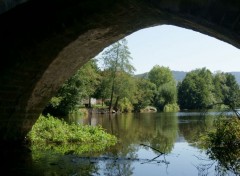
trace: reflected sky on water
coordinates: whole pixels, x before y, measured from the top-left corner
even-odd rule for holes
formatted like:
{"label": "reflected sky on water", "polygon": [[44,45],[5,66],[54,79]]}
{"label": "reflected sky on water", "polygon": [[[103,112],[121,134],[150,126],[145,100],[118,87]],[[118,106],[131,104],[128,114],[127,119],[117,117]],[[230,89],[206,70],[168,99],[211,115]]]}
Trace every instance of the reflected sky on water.
{"label": "reflected sky on water", "polygon": [[55,154],[50,151],[37,151],[30,153],[15,153],[5,154],[4,156],[9,162],[2,164],[2,168],[8,171],[8,175],[41,175],[45,176],[52,175],[70,176],[87,175],[99,175],[122,176],[144,176],[148,175],[155,176],[202,176],[200,175],[210,176],[221,175],[232,176],[237,175],[227,171],[223,171],[217,167],[218,162],[210,160],[203,150],[196,145],[200,135],[207,129],[211,129],[213,125],[214,113],[204,117],[200,112],[180,112],[176,113],[146,113],[114,114],[111,116],[104,114],[95,114],[86,118],[81,118],[76,115],[68,116],[69,123],[74,122],[80,124],[91,125],[95,126],[100,125],[108,132],[117,136],[119,141],[116,145],[101,152],[97,153],[91,153],[78,156],[71,154]]}
{"label": "reflected sky on water", "polygon": [[[102,175],[117,175],[121,173],[123,175],[181,175],[185,176],[200,175],[216,175],[218,171],[214,170],[217,162],[209,159],[204,150],[199,149],[195,144],[201,134],[207,129],[212,128],[213,124],[214,116],[219,115],[219,112],[211,112],[204,116],[202,112],[180,112],[176,113],[152,113],[130,114],[115,114],[111,116],[97,114],[90,118],[82,119],[81,123],[92,125],[101,125],[110,133],[116,135],[120,140],[116,147],[113,148],[102,155],[120,158],[126,158],[133,157],[140,160],[119,160],[118,162],[114,161],[102,161],[98,162],[99,172]],[[152,159],[159,155],[158,150],[165,154],[152,161]],[[149,146],[154,147],[157,151],[145,146],[145,147],[140,144],[145,144]],[[235,175],[235,174],[225,171],[224,175]]]}

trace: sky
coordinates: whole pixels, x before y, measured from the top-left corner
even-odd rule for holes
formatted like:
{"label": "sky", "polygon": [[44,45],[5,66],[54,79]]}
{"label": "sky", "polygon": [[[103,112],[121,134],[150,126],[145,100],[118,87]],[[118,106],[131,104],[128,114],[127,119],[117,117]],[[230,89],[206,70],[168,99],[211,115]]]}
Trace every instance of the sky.
{"label": "sky", "polygon": [[176,71],[190,71],[195,69],[204,67],[208,68],[211,72],[220,71],[226,72],[235,71],[240,71],[240,50],[227,43],[221,41],[212,37],[191,30],[170,25],[162,25],[160,26],[152,27],[143,29],[136,32],[126,37],[128,44],[129,50],[133,59],[131,61],[132,65],[136,68],[135,74],[139,74],[147,72],[151,70],[154,65],[164,66]]}

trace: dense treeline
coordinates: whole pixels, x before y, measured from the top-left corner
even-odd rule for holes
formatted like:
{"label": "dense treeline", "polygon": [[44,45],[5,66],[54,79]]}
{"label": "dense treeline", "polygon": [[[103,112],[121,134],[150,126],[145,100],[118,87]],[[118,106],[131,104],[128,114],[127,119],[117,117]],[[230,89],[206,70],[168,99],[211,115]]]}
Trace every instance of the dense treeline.
{"label": "dense treeline", "polygon": [[239,107],[240,103],[240,93],[239,86],[236,81],[235,77],[231,74],[227,73],[219,72],[213,74],[211,71],[205,68],[200,68],[202,69],[197,69],[190,72],[186,75],[183,81],[178,84],[178,103],[181,109],[206,109],[213,108],[217,106],[220,107],[225,105],[232,109]]}
{"label": "dense treeline", "polygon": [[[234,76],[228,73],[219,72],[213,73],[209,70],[205,68],[196,69],[188,73],[182,82],[176,82],[170,69],[167,67],[157,65],[152,68],[144,78],[135,77],[133,73],[135,69],[131,62],[131,58],[126,39],[123,39],[110,46],[102,53],[101,57],[92,59],[81,68],[78,72],[65,82],[56,95],[51,100],[44,110],[44,113],[50,113],[54,115],[66,115],[76,109],[83,104],[83,100],[89,100],[88,107],[92,107],[90,99],[94,98],[102,100],[102,106],[107,106],[110,111],[117,111],[124,112],[139,111],[148,106],[156,107],[158,111],[178,111],[181,109],[209,109],[217,106],[222,107],[227,106],[233,109],[240,106],[240,90],[238,85]],[[98,64],[102,63],[101,68]]]}

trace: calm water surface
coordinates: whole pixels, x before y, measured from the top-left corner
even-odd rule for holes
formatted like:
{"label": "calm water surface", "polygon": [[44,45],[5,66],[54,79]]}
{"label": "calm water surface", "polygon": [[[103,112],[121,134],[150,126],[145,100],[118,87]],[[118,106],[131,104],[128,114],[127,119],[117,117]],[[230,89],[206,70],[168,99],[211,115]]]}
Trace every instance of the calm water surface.
{"label": "calm water surface", "polygon": [[177,113],[149,113],[127,114],[114,114],[111,118],[107,115],[94,114],[90,117],[83,119],[74,116],[68,117],[70,122],[76,122],[81,124],[100,125],[108,132],[117,136],[119,140],[118,144],[111,148],[99,154],[91,154],[82,156],[66,155],[59,155],[50,153],[20,154],[16,159],[13,155],[9,162],[12,163],[11,167],[7,166],[9,175],[55,175],[67,175],[71,176],[86,175],[101,175],[128,176],[132,175],[137,176],[198,176],[203,175],[207,176],[224,175],[236,175],[229,171],[223,172],[217,166],[217,161],[213,161],[209,159],[205,152],[198,148],[195,144],[200,135],[204,130],[212,127],[213,123],[213,114],[203,118],[200,113],[192,113],[181,112]]}
{"label": "calm water surface", "polygon": [[[100,125],[110,133],[115,135],[121,140],[118,144],[110,150],[103,153],[103,156],[110,157],[106,160],[103,159],[97,162],[98,171],[90,174],[94,175],[134,175],[138,176],[155,175],[182,176],[205,175],[213,176],[214,175],[237,175],[230,172],[219,173],[221,172],[217,168],[217,161],[210,160],[203,150],[199,149],[195,144],[200,135],[204,130],[212,127],[214,115],[218,113],[210,113],[209,116],[203,117],[201,113],[197,112],[181,112],[177,113],[152,113],[126,114],[114,115],[110,117],[106,115],[96,115],[87,119],[79,119],[76,117],[70,117],[70,121],[74,121],[80,123],[94,125]],[[109,158],[118,158],[118,160],[110,159]],[[161,156],[159,152],[165,153]]]}

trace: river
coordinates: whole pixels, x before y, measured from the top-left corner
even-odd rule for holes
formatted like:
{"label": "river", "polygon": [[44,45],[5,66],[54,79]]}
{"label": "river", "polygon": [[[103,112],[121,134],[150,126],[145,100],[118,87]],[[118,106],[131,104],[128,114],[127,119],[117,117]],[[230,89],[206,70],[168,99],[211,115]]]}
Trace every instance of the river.
{"label": "river", "polygon": [[[116,135],[120,141],[117,145],[103,154],[103,158],[108,158],[97,161],[97,165],[98,171],[90,174],[111,175],[130,175],[143,176],[150,175],[152,176],[157,175],[180,176],[207,175],[211,176],[220,174],[225,175],[236,175],[228,171],[222,173],[222,169],[218,167],[218,162],[210,159],[205,153],[205,151],[200,149],[195,145],[200,135],[204,130],[212,127],[214,117],[219,113],[215,112],[211,112],[206,116],[202,116],[205,114],[198,112],[180,112],[176,113],[159,113],[117,114],[110,117],[107,115],[96,115],[83,120],[75,116],[70,117],[70,120],[78,123],[93,125],[100,125],[110,133]],[[118,158],[118,160],[110,159],[112,158]]]}
{"label": "river", "polygon": [[198,176],[203,175],[207,176],[224,175],[237,175],[232,172],[220,167],[218,161],[209,159],[205,151],[199,148],[196,143],[201,133],[206,129],[212,128],[213,120],[217,113],[211,113],[206,116],[198,112],[179,112],[177,113],[143,113],[113,114],[112,116],[101,114],[94,114],[90,117],[86,118],[80,118],[77,116],[70,116],[68,119],[69,122],[76,122],[80,124],[86,124],[95,126],[100,125],[108,132],[118,137],[119,142],[114,146],[97,155],[93,153],[83,156],[65,155],[61,155],[49,153],[41,154],[27,154],[26,158],[22,159],[22,153],[18,159],[11,155],[13,165],[7,167],[9,175],[41,175],[45,176],[56,175],[66,176],[91,175],[136,176]]}

